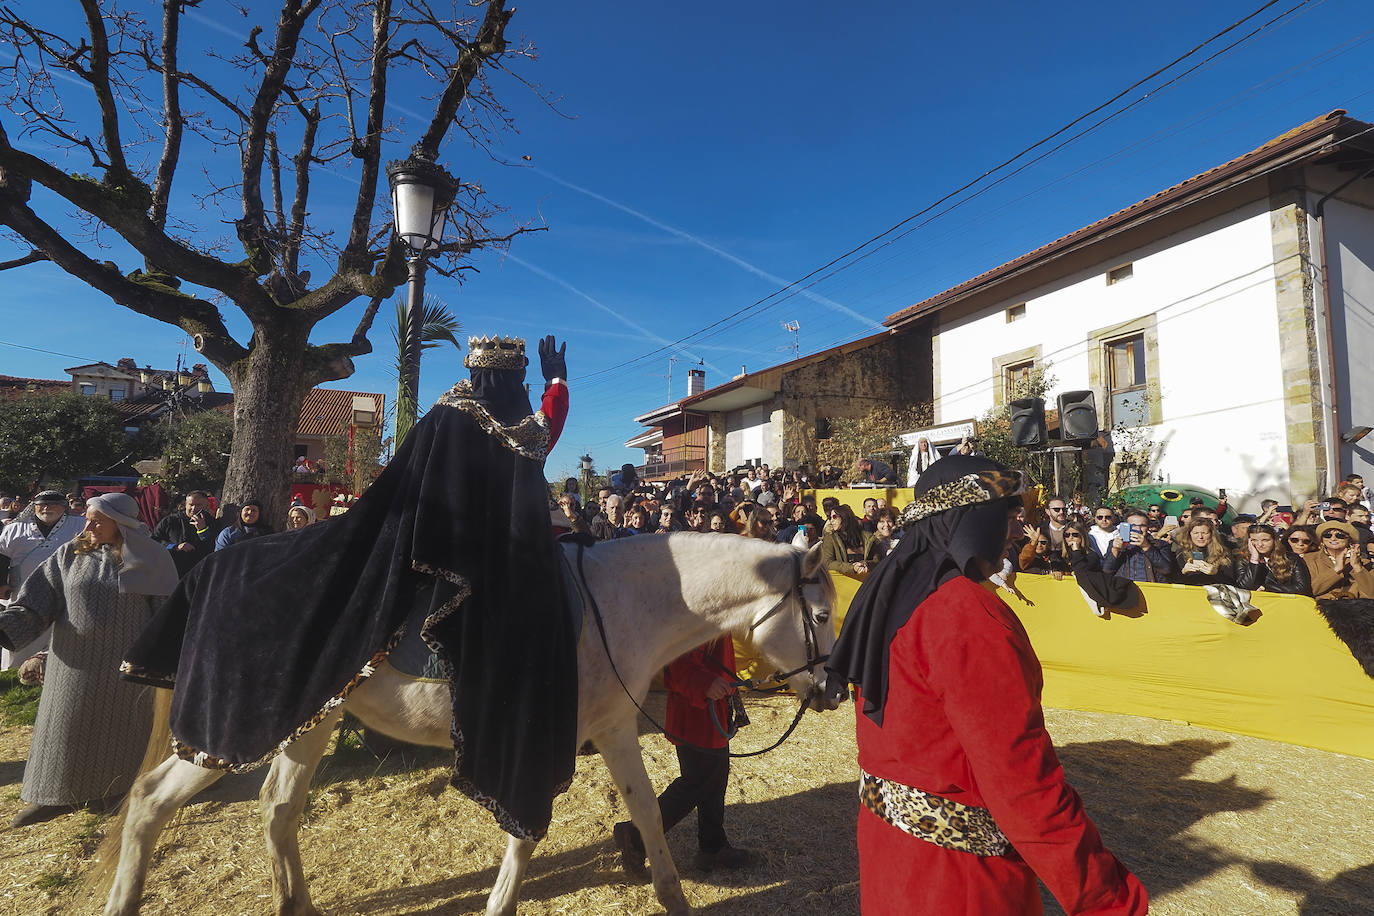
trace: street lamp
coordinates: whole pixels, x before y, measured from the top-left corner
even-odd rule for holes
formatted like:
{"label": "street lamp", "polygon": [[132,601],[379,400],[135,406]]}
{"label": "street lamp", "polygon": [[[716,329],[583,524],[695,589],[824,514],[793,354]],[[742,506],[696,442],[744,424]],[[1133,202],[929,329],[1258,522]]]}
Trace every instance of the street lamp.
{"label": "street lamp", "polygon": [[427,258],[441,246],[449,211],[460,183],[441,166],[413,151],[408,159],[391,163],[386,167],[391,190],[396,234],[406,249],[409,272],[407,335],[405,353],[406,375],[403,383],[409,396],[408,415],[402,418],[398,404],[397,438],[398,442],[414,423],[417,411],[423,305],[424,274]]}
{"label": "street lamp", "polygon": [[591,456],[588,454],[580,457],[582,476],[582,496],[584,501],[590,498],[590,477],[594,463]]}

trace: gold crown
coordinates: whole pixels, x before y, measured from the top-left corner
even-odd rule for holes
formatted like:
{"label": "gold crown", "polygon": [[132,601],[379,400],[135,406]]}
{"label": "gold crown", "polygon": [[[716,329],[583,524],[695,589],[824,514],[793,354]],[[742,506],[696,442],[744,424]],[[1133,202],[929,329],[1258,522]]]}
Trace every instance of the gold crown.
{"label": "gold crown", "polygon": [[525,342],[522,338],[481,336],[469,338],[469,350],[463,364],[468,368],[508,370],[524,369],[528,362],[525,352]]}

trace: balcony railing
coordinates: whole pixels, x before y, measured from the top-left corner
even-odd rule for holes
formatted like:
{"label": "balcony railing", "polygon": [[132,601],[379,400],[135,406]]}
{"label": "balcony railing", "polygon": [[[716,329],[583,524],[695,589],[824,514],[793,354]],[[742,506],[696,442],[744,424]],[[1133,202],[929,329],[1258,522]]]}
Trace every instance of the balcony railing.
{"label": "balcony railing", "polygon": [[635,470],[641,478],[650,480],[659,478],[676,476],[706,469],[707,449],[705,445],[686,445],[667,449],[660,455],[646,455],[646,463]]}

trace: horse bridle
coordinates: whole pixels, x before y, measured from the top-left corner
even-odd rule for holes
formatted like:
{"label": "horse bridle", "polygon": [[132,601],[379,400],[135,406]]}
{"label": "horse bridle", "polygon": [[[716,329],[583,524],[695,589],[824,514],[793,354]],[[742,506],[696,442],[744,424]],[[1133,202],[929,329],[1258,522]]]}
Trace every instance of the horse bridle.
{"label": "horse bridle", "polygon": [[806,660],[803,665],[785,672],[776,672],[761,680],[742,679],[735,675],[734,679],[738,685],[757,690],[768,684],[783,682],[804,670],[815,676],[815,668],[824,664],[830,656],[817,654],[819,643],[816,627],[829,621],[816,620],[816,613],[804,594],[804,586],[820,584],[819,576],[806,577],[802,575],[802,560],[799,555],[794,557],[794,584],[771,609],[749,626],[748,633],[752,635],[757,628],[784,608],[794,592],[801,606],[805,640]]}
{"label": "horse bridle", "polygon": [[[819,584],[819,576],[807,577],[802,576],[802,558],[797,554],[794,558],[794,583],[773,607],[750,625],[748,632],[752,634],[754,630],[785,607],[794,592],[801,604],[807,661],[801,666],[786,672],[775,673],[761,680],[743,679],[716,660],[712,659],[735,685],[757,690],[767,683],[782,682],[804,670],[812,673],[814,683],[802,700],[791,724],[773,744],[761,750],[739,753],[730,752],[730,757],[749,757],[761,755],[778,747],[793,733],[813,698],[820,692],[819,683],[815,682],[814,669],[828,660],[830,654],[818,655],[817,625],[828,621],[817,621],[812,607],[804,595],[804,585]],[[578,543],[577,565],[582,589],[592,610],[607,659],[623,691],[641,715],[673,741],[693,747],[699,746],[671,733],[648,713],[636,699],[622,678],[612,656],[600,608],[587,582],[584,565],[585,545]],[[716,718],[714,704],[709,704],[713,722]],[[729,738],[720,723],[716,721],[716,728]]]}

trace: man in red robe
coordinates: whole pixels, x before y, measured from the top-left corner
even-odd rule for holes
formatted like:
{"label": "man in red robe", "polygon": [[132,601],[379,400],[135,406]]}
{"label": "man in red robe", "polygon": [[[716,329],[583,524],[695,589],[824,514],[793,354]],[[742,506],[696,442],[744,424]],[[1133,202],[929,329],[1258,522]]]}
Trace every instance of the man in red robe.
{"label": "man in red robe", "polygon": [[856,594],[828,666],[832,684],[855,683],[862,804],[858,824],[861,907],[864,914],[929,914],[943,916],[1042,913],[1037,876],[1069,914],[1136,915],[1148,911],[1146,888],[1105,848],[1076,791],[1068,784],[1045,727],[1041,703],[1042,671],[1022,624],[986,581],[998,568],[1009,537],[1009,517],[1024,486],[1018,474],[982,457],[952,456],[933,465],[917,482],[917,498],[903,513],[905,533],[894,550]]}

